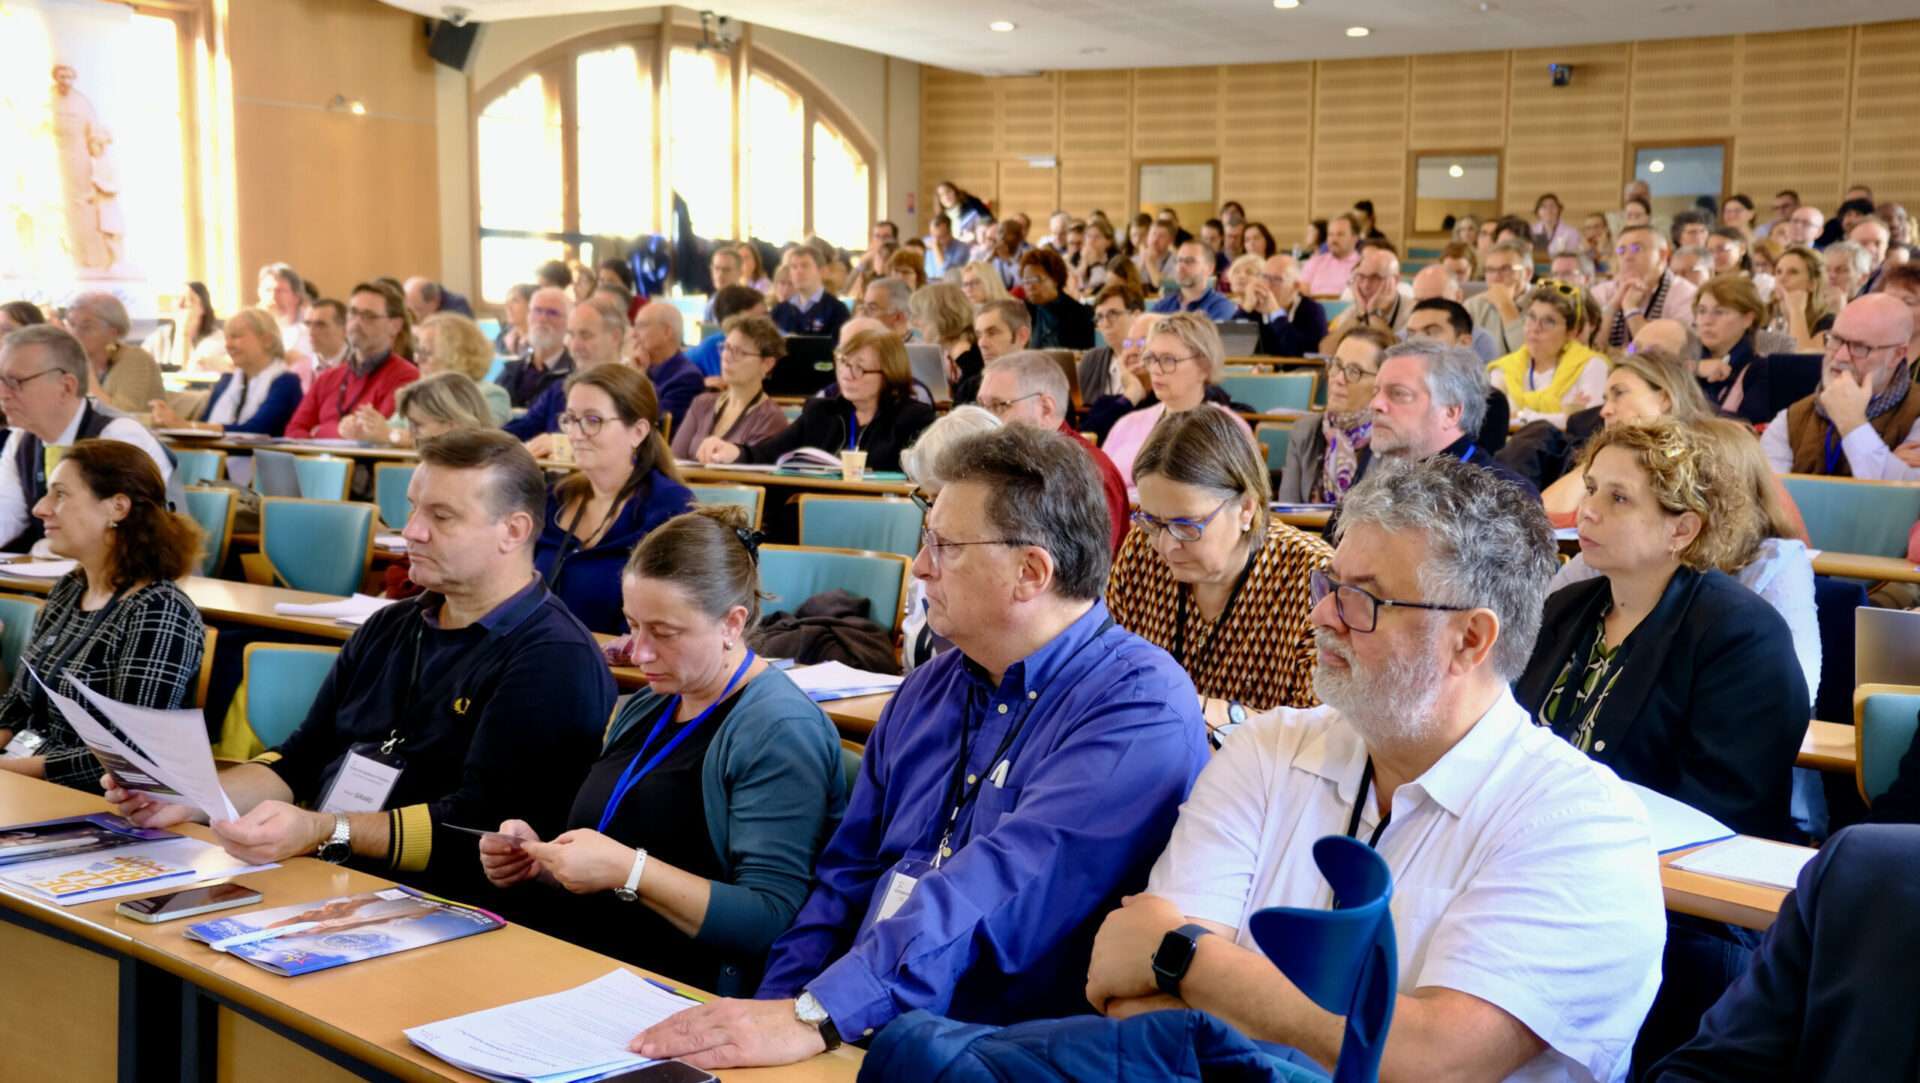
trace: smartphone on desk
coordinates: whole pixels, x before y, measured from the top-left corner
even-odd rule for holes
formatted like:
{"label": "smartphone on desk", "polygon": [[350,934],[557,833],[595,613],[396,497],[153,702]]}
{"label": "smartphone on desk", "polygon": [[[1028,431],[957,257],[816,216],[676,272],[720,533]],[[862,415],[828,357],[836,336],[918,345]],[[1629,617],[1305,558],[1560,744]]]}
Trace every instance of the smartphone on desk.
{"label": "smartphone on desk", "polygon": [[627,1073],[603,1079],[600,1083],[717,1083],[717,1077],[705,1071],[679,1060],[667,1060],[654,1063]]}
{"label": "smartphone on desk", "polygon": [[229,883],[186,890],[120,902],[116,907],[116,912],[135,921],[154,924],[250,905],[261,900],[260,893],[243,885]]}

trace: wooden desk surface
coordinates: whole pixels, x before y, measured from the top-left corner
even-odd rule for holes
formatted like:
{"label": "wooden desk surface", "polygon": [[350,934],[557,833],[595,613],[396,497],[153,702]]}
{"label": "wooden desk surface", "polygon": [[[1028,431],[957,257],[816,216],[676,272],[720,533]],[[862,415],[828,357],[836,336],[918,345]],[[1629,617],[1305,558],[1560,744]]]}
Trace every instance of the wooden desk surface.
{"label": "wooden desk surface", "polygon": [[1661,856],[1661,877],[1666,906],[1668,910],[1764,931],[1771,926],[1787,893],[1778,889],[1710,876],[1672,867],[1672,861],[1694,851],[1697,847]]}
{"label": "wooden desk surface", "polygon": [[1903,558],[1821,551],[1812,560],[1815,573],[1831,576],[1876,581],[1889,581],[1920,583],[1920,568]]}
{"label": "wooden desk surface", "polygon": [[1315,532],[1324,532],[1332,514],[1325,510],[1309,510],[1307,511],[1286,511],[1276,512],[1272,514],[1282,522],[1298,529]]}
{"label": "wooden desk surface", "polygon": [[1833,772],[1852,774],[1857,766],[1856,732],[1854,725],[1816,721],[1809,722],[1809,728],[1801,746],[1797,762],[1798,766]]}
{"label": "wooden desk surface", "polygon": [[[399,1077],[411,1080],[478,1080],[414,1047],[402,1034],[405,1028],[576,986],[626,964],[516,925],[481,935],[297,978],[284,978],[184,938],[186,921],[147,926],[118,916],[114,900],[63,908],[0,892],[0,903],[152,964],[191,983]],[[272,907],[385,888],[390,880],[300,857],[275,870],[243,877],[243,882],[264,894],[260,907]],[[47,783],[0,771],[0,823],[18,823],[105,810],[104,801]],[[854,1047],[845,1048],[784,1069],[723,1071],[721,1079],[749,1083],[764,1080],[836,1081],[853,1079],[863,1054]],[[207,838],[204,827],[182,828],[185,833]]]}
{"label": "wooden desk surface", "polygon": [[851,493],[867,495],[909,495],[915,487],[909,481],[848,481],[836,476],[811,474],[785,474],[748,470],[736,470],[718,466],[682,466],[680,470],[684,481],[711,484],[736,484],[805,491]]}

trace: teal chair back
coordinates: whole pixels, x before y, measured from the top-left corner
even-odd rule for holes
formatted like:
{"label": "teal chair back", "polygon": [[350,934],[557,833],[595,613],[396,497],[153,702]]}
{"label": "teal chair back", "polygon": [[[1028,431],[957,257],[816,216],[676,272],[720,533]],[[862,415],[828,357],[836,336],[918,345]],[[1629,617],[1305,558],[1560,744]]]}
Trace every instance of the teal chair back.
{"label": "teal chair back", "polygon": [[1858,744],[1857,781],[1862,796],[1870,803],[1887,791],[1898,775],[1901,762],[1920,727],[1920,687],[1876,684],[1865,684],[1855,690],[1856,739]]}
{"label": "teal chair back", "polygon": [[20,676],[18,669],[21,657],[32,636],[35,622],[43,604],[40,599],[11,595],[0,595],[0,664],[17,680]]}
{"label": "teal chair back", "polygon": [[1259,424],[1255,430],[1256,439],[1266,447],[1266,460],[1269,471],[1276,474],[1283,470],[1290,440],[1291,426],[1269,423]]}
{"label": "teal chair back", "polygon": [[1835,552],[1898,557],[1906,554],[1908,533],[1920,518],[1920,484],[1869,482],[1789,473],[1782,480],[1800,511],[1814,548]]}
{"label": "teal chair back", "polygon": [[898,633],[910,561],[895,554],[765,544],[760,551],[759,571],[762,591],[769,596],[762,604],[763,612],[793,612],[814,595],[838,588],[869,600],[871,620],[892,632]]}
{"label": "teal chair back", "polygon": [[340,596],[352,594],[361,587],[370,559],[375,513],[374,505],[357,502],[264,498],[261,510],[261,548],[277,576],[291,588]]}
{"label": "teal chair back", "polygon": [[760,527],[766,491],[763,487],[729,484],[691,483],[687,486],[693,494],[696,504],[715,505],[729,504],[743,508],[751,525],[756,529]]}
{"label": "teal chair back", "polygon": [[198,573],[203,576],[215,576],[224,565],[231,539],[235,508],[233,497],[235,490],[218,487],[197,486],[184,489],[186,511],[202,529],[204,537],[204,549]]}
{"label": "teal chair back", "polygon": [[411,503],[408,497],[408,487],[416,466],[412,463],[380,463],[374,469],[374,496],[381,520],[391,530],[398,531],[404,528],[411,511]]}
{"label": "teal chair back", "polygon": [[1233,401],[1250,405],[1256,412],[1270,413],[1282,410],[1307,410],[1311,408],[1316,378],[1314,372],[1248,375],[1227,375],[1221,381],[1221,385]]}
{"label": "teal chair back", "polygon": [[261,744],[270,749],[280,746],[305,719],[322,683],[335,662],[340,649],[328,646],[257,643],[248,645],[242,658],[245,689],[244,710],[247,722]]}
{"label": "teal chair back", "polygon": [[299,456],[294,461],[302,498],[317,500],[346,500],[354,460],[339,457]]}
{"label": "teal chair back", "polygon": [[175,475],[183,486],[205,485],[221,479],[224,471],[225,453],[217,450],[198,448],[176,448],[172,449],[175,459]]}
{"label": "teal chair back", "polygon": [[917,554],[924,514],[920,506],[912,500],[896,497],[871,497],[804,494],[799,497],[798,528],[800,545],[812,547],[837,548],[897,553],[911,560]]}

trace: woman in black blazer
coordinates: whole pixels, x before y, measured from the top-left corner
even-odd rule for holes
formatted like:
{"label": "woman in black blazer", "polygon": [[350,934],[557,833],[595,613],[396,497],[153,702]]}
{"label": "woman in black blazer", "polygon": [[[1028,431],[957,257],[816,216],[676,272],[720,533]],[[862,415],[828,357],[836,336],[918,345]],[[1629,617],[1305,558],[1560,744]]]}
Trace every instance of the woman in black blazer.
{"label": "woman in black blazer", "polygon": [[811,398],[803,405],[800,417],[783,431],[753,444],[737,445],[716,437],[706,438],[695,453],[704,464],[773,463],[783,454],[806,446],[835,454],[856,449],[867,452],[867,470],[887,472],[900,471],[900,455],[936,417],[933,408],[912,398],[912,376],[903,341],[891,332],[876,330],[850,335],[836,354],[837,396]]}
{"label": "woman in black blazer", "polygon": [[1754,425],[1763,425],[1788,404],[1773,402],[1767,360],[1756,352],[1756,334],[1766,326],[1768,310],[1750,279],[1737,273],[1713,278],[1701,287],[1694,304],[1695,326],[1706,356],[1697,364],[1698,381],[1710,404],[1725,414],[1739,417]]}

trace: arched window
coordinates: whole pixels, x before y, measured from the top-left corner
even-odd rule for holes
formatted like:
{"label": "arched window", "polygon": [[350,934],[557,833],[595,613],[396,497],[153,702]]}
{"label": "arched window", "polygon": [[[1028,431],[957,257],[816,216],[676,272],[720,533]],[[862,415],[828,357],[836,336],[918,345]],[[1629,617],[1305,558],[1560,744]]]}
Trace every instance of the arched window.
{"label": "arched window", "polygon": [[751,237],[779,245],[817,234],[842,247],[863,248],[875,205],[876,152],[871,141],[834,102],[798,70],[750,44],[726,53],[697,47],[693,34],[675,28],[664,48],[651,25],[597,33],[557,46],[514,67],[475,96],[480,297],[494,303],[547,259],[592,259],[624,251],[645,234],[672,234],[673,195],[684,199],[695,236],[713,239]]}

